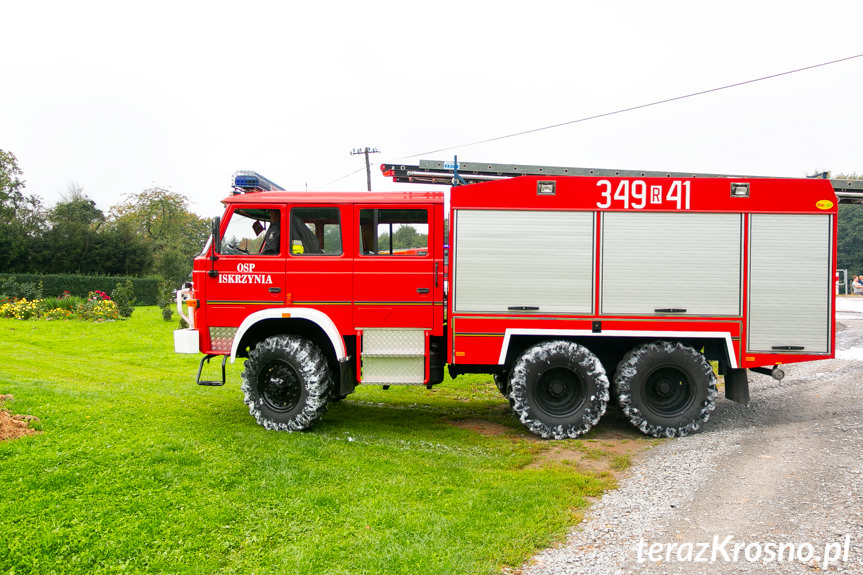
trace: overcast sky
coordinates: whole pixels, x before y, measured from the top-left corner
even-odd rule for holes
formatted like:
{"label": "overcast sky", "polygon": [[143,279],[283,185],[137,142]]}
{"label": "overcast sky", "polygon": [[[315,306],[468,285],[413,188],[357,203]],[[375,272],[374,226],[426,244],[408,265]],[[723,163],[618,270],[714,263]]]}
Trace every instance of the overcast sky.
{"label": "overcast sky", "polygon": [[[17,155],[28,189],[53,205],[74,182],[105,211],[125,195],[159,185],[188,196],[197,214],[218,215],[233,171],[252,168],[288,189],[363,190],[365,170],[327,185],[364,165],[362,157],[349,155],[354,147],[374,146],[372,184],[377,191],[404,188],[381,177],[377,164],[433,150],[589,116],[863,53],[863,3],[859,0],[807,2],[542,1],[324,2],[117,2],[0,0],[0,147]],[[863,57],[851,61],[673,103],[496,142],[421,156],[425,159],[459,158],[468,161],[796,176],[820,170],[863,173]]]}

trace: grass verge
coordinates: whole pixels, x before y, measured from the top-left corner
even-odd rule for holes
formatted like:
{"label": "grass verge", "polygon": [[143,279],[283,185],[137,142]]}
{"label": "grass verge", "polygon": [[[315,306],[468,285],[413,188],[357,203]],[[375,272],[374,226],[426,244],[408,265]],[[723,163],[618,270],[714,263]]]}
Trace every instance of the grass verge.
{"label": "grass verge", "polygon": [[170,323],[162,322],[158,308],[137,308],[130,321],[100,323],[0,320],[0,392],[15,395],[6,408],[40,418],[42,434],[0,443],[0,573],[94,573],[139,572],[188,573],[412,574],[497,573],[506,565],[517,566],[536,551],[563,537],[588,502],[614,485],[614,471],[627,467],[630,455],[651,443],[613,418],[580,441],[540,442],[525,433],[488,377],[462,377],[432,390],[409,388],[365,388],[332,407],[312,433],[270,433],[253,422],[239,392],[241,363],[229,367],[226,387],[206,388],[193,385],[198,357],[173,354]]}

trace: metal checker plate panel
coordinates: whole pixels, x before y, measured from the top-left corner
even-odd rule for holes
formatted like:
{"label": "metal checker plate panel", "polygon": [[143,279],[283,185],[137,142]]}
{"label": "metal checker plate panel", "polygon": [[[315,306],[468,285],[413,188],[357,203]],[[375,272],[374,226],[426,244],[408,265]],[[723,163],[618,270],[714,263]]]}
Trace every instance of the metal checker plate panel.
{"label": "metal checker plate panel", "polygon": [[234,337],[238,329],[234,327],[210,327],[209,331],[211,342],[211,348],[215,351],[225,351],[230,352],[232,348]]}
{"label": "metal checker plate panel", "polygon": [[424,356],[425,350],[425,339],[424,330],[408,329],[392,329],[388,330],[366,329],[363,333],[363,354],[406,355],[415,355]]}
{"label": "metal checker plate panel", "polygon": [[362,384],[383,384],[388,385],[411,384],[422,384],[425,378],[425,368],[424,357],[368,357],[363,359]]}

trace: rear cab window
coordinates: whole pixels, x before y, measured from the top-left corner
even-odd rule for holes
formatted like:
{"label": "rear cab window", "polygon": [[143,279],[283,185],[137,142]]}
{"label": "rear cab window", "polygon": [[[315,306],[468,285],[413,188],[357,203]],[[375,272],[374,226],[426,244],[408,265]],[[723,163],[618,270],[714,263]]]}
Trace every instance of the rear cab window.
{"label": "rear cab window", "polygon": [[428,211],[424,209],[360,209],[360,256],[384,256],[393,257],[416,256],[428,256]]}

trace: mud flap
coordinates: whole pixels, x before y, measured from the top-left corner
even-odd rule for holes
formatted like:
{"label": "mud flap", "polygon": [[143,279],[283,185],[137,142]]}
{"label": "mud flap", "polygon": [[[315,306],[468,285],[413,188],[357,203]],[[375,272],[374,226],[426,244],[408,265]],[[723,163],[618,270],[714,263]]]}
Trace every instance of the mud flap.
{"label": "mud flap", "polygon": [[354,365],[349,356],[347,356],[339,360],[339,380],[337,392],[337,396],[345,396],[355,391],[356,380],[354,372]]}
{"label": "mud flap", "polygon": [[748,406],[750,400],[747,369],[729,369],[724,375],[725,381],[725,397],[729,400]]}

